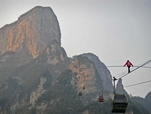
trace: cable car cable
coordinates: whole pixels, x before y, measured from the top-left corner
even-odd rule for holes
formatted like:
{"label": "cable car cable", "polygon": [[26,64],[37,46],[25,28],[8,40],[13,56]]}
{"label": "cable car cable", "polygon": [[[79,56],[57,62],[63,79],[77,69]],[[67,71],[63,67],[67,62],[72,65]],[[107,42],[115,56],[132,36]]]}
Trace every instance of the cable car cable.
{"label": "cable car cable", "polygon": [[[118,74],[113,76],[113,77],[117,77],[117,78],[126,74],[127,74],[127,71],[125,71],[123,72]],[[151,68],[151,67],[145,66],[141,66],[144,68]],[[134,67],[138,67],[143,64],[143,63],[137,66],[133,66],[133,68],[134,70]]]}
{"label": "cable car cable", "polygon": [[117,77],[117,78],[127,73],[127,71],[123,71],[125,72],[122,72],[118,74],[113,76],[113,77]]}
{"label": "cable car cable", "polygon": [[[121,78],[122,78],[129,74],[133,72],[141,67],[142,67],[150,62],[151,62],[151,60],[148,61],[134,69],[129,73],[127,73],[120,77]],[[118,79],[119,79],[119,78],[118,77]]]}
{"label": "cable car cable", "polygon": [[151,82],[151,80],[147,81],[146,81],[138,83],[125,86],[124,85],[124,89],[125,87],[129,87],[138,85]]}
{"label": "cable car cable", "polygon": [[[123,67],[124,69],[124,66],[105,66],[108,67]],[[151,68],[150,66],[142,66],[142,68]],[[132,66],[135,67],[140,67],[138,66]],[[97,68],[99,68],[98,66]]]}
{"label": "cable car cable", "polygon": [[[94,67],[89,67],[92,68],[102,68],[105,67],[103,68],[110,67],[121,67],[126,68],[123,66],[98,66]],[[150,66],[142,66],[142,68],[151,68]],[[141,67],[139,66],[132,66],[135,67]]]}
{"label": "cable car cable", "polygon": [[[142,68],[151,68],[150,66],[142,66]],[[136,67],[140,67],[138,66],[133,66]]]}
{"label": "cable car cable", "polygon": [[[99,68],[97,69],[101,68],[112,67],[121,67],[126,68],[123,66],[98,66],[94,67],[88,67],[91,68]],[[151,68],[150,66],[142,66],[142,68]],[[133,68],[137,67],[141,67],[139,66],[133,66]],[[83,69],[88,69],[86,68],[80,68]]]}

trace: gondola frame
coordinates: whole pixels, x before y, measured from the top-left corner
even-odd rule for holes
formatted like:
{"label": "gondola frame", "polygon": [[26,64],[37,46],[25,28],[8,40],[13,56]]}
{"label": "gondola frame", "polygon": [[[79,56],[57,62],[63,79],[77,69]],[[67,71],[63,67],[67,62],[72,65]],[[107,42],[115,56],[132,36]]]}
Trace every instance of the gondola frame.
{"label": "gondola frame", "polygon": [[115,94],[112,101],[112,113],[125,113],[128,105],[128,102],[126,96],[123,94]]}

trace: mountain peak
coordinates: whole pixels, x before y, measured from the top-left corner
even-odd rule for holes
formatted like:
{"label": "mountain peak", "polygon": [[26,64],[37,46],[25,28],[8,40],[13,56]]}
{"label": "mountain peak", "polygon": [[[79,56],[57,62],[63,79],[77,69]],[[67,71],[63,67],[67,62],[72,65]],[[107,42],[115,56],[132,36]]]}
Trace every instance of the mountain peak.
{"label": "mountain peak", "polygon": [[[47,9],[47,12],[53,12],[53,10],[49,7],[36,6],[30,10],[19,17],[18,20],[20,21],[28,17],[29,16],[40,16],[41,13],[42,16],[41,12],[42,14],[44,9],[46,11]],[[38,13],[39,15],[35,15]],[[42,17],[38,17],[40,18]]]}
{"label": "mountain peak", "polygon": [[11,24],[7,25],[7,27],[4,27],[0,29],[0,55],[4,54],[4,53],[12,51],[12,52],[19,53],[25,57],[28,58],[35,58],[37,57],[44,51],[48,44],[50,44],[53,39],[55,39],[59,44],[61,47],[61,41],[60,43],[61,36],[59,24],[56,16],[50,7],[45,7],[37,6],[35,7],[26,13],[20,16],[17,21]]}
{"label": "mountain peak", "polygon": [[116,88],[116,92],[119,94],[127,94],[127,92],[126,92],[122,83],[122,79],[120,78],[119,78]]}
{"label": "mountain peak", "polygon": [[89,60],[93,62],[102,80],[104,90],[106,90],[112,92],[113,91],[112,78],[110,72],[107,68],[104,63],[99,60],[99,59],[95,54],[91,53],[85,53],[81,55],[84,56],[88,58]]}

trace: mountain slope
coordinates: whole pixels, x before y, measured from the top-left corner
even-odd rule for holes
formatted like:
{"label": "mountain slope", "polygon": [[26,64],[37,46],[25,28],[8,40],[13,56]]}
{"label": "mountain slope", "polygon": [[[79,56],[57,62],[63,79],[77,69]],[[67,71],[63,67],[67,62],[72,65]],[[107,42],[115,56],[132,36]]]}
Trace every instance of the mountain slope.
{"label": "mountain slope", "polygon": [[133,97],[133,100],[137,103],[143,106],[144,106],[145,110],[146,108],[151,114],[151,101],[150,103],[151,99],[151,92],[150,92],[144,97],[146,98],[137,97]]}

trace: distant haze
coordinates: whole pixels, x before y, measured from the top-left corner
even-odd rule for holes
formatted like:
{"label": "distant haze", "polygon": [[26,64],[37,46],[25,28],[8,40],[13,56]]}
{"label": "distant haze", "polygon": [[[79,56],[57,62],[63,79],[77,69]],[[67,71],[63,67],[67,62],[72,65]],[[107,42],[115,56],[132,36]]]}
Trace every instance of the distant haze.
{"label": "distant haze", "polygon": [[[4,26],[5,24],[9,24],[17,20],[19,16],[30,10],[32,8],[39,5],[42,6],[48,6],[52,8],[58,19],[60,26],[62,36],[61,37],[61,42],[69,57],[80,54],[90,52],[96,54],[99,58],[105,65],[110,66],[124,65],[128,59],[132,62],[135,67],[151,59],[151,0],[81,0],[33,0],[10,0],[0,0],[0,28]],[[133,84],[149,80],[151,80],[151,68],[141,68],[123,78],[123,82],[124,86]],[[146,83],[146,84],[125,88],[128,92],[135,96],[140,96],[144,97],[151,89],[151,83]],[[128,68],[108,67],[112,75],[114,76],[124,71],[127,71]],[[149,64],[145,66],[151,66],[151,64]]]}

